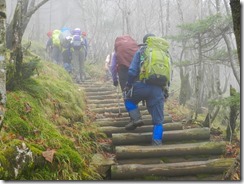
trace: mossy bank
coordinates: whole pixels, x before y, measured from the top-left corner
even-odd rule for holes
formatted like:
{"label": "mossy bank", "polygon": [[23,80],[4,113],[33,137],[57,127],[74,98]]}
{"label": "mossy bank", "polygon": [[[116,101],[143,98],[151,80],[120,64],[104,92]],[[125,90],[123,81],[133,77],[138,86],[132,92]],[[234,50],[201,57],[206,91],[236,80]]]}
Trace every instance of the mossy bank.
{"label": "mossy bank", "polygon": [[[0,179],[3,180],[101,180],[100,176],[96,171],[96,166],[90,164],[92,156],[101,150],[97,141],[104,135],[99,133],[96,126],[92,124],[91,118],[86,115],[86,106],[83,92],[78,85],[74,84],[68,73],[61,67],[46,61],[40,60],[36,68],[32,77],[24,80],[13,90],[7,92],[7,102],[5,116],[0,136],[1,141],[0,146]],[[30,56],[29,60],[34,58]]]}

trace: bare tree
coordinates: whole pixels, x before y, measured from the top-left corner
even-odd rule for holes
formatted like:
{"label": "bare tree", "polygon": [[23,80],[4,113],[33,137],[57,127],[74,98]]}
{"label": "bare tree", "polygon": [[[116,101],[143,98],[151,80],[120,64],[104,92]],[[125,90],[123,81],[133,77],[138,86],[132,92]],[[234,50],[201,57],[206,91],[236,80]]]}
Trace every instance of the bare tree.
{"label": "bare tree", "polygon": [[159,0],[159,9],[160,7],[159,16],[159,21],[160,19],[159,23],[160,21],[161,32],[161,36],[164,36],[164,28],[163,13],[163,9],[162,0]]}
{"label": "bare tree", "polygon": [[167,0],[166,16],[166,35],[168,35],[170,31],[170,0]]}
{"label": "bare tree", "polygon": [[123,30],[123,34],[129,34],[130,36],[131,32],[130,21],[129,15],[130,16],[132,10],[129,9],[128,2],[127,0],[123,0],[122,2],[122,6],[121,3],[121,1],[119,0],[117,3],[118,6],[122,13]]}
{"label": "bare tree", "polygon": [[6,43],[7,47],[7,48],[11,49],[15,48],[18,44],[19,41],[21,43],[22,38],[26,28],[30,20],[32,15],[44,4],[50,0],[42,0],[39,4],[35,5],[36,0],[18,0],[13,17],[10,23],[7,27]]}
{"label": "bare tree", "polygon": [[18,82],[21,77],[22,64],[23,58],[22,45],[22,38],[28,24],[31,18],[31,17],[36,11],[40,7],[44,4],[50,0],[44,0],[39,3],[39,4],[35,5],[35,0],[19,0],[17,3],[15,10],[14,15],[10,23],[7,27],[6,44],[7,48],[11,50],[12,50],[11,55],[11,60],[14,61],[15,70],[13,80],[11,80],[15,83],[19,83]]}
{"label": "bare tree", "polygon": [[[192,94],[189,78],[189,71],[190,71],[187,66],[183,66],[182,64],[179,65],[180,73],[181,86],[180,89],[179,102],[181,105],[185,105],[187,100],[189,100],[191,96],[191,92]],[[184,20],[184,17],[182,9],[182,0],[177,0],[177,9],[180,16],[180,20],[183,24]],[[182,41],[182,50],[180,56],[180,60],[179,58],[180,63],[182,63],[186,48],[186,44],[185,41]]]}

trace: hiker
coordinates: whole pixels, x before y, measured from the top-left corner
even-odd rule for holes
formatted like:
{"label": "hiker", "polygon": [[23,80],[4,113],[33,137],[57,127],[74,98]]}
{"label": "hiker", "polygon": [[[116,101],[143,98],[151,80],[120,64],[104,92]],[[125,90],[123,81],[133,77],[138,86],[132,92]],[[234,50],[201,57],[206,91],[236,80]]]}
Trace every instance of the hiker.
{"label": "hiker", "polygon": [[127,35],[122,35],[124,36],[120,36],[115,39],[114,50],[115,51],[113,56],[112,58],[111,71],[112,75],[113,83],[114,86],[118,86],[118,82],[120,85],[122,91],[123,90],[127,81],[128,77],[128,69],[132,60],[134,55],[138,49],[139,48],[136,42],[131,36]]}
{"label": "hiker", "polygon": [[53,46],[52,39],[52,31],[50,31],[47,33],[48,39],[46,43],[46,51],[48,54],[48,58],[51,59],[52,57],[52,50]]}
{"label": "hiker", "polygon": [[111,79],[111,71],[110,70],[112,57],[114,53],[113,51],[112,53],[108,54],[105,60],[105,66],[104,64],[105,72],[105,76],[104,80],[106,81]]}
{"label": "hiker", "polygon": [[65,38],[70,38],[72,36],[71,31],[69,28],[65,27],[64,26],[61,30],[61,32],[59,36],[61,46],[64,48],[68,45],[66,45],[67,43],[67,39]]}
{"label": "hiker", "polygon": [[84,41],[81,35],[81,31],[80,28],[75,28],[77,29],[74,29],[72,33],[73,33],[71,44],[72,50],[73,50],[72,55],[72,62],[74,78],[77,83],[84,82],[85,78],[85,68],[84,70],[85,54],[86,50],[85,46]]}
{"label": "hiker", "polygon": [[63,66],[68,73],[71,74],[72,72],[72,63],[71,65],[72,58],[71,43],[72,38],[71,36],[67,36],[63,41],[62,39],[62,54],[63,62]]}
{"label": "hiker", "polygon": [[[163,85],[153,84],[149,84],[149,80],[144,79],[140,79],[141,77],[142,67],[144,63],[145,59],[146,49],[148,44],[148,40],[152,37],[156,36],[153,34],[146,34],[143,39],[144,46],[143,46],[136,52],[129,68],[128,75],[128,80],[124,89],[125,106],[131,117],[132,121],[124,127],[127,130],[132,130],[136,129],[136,127],[144,125],[140,112],[138,108],[138,103],[142,101],[146,101],[147,109],[151,116],[153,125],[152,142],[153,145],[162,145],[163,130],[164,112],[163,113],[164,107],[164,102],[166,97],[167,99],[166,89],[169,85],[169,80],[165,80]],[[151,58],[150,62],[152,62],[154,55],[149,53]],[[170,64],[170,59],[166,61]],[[152,53],[154,48],[150,50]],[[156,80],[154,79],[151,81],[155,82]],[[159,52],[157,53],[163,54]]]}
{"label": "hiker", "polygon": [[88,47],[87,34],[86,32],[82,32],[82,37],[84,42],[85,50],[85,59],[86,59],[88,51]]}
{"label": "hiker", "polygon": [[61,33],[61,31],[57,29],[55,29],[54,31],[53,29],[52,36],[52,41],[53,45],[52,52],[52,58],[54,62],[55,63],[61,65],[62,65],[62,56],[61,45],[59,37]]}

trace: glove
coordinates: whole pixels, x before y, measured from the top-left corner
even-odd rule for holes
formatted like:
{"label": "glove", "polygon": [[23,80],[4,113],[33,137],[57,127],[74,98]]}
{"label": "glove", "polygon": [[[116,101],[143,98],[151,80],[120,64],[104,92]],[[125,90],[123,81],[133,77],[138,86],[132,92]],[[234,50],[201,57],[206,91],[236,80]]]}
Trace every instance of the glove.
{"label": "glove", "polygon": [[114,81],[113,84],[116,88],[118,85],[118,81]]}
{"label": "glove", "polygon": [[123,90],[123,91],[127,93],[132,87],[132,85],[129,85],[127,82],[126,85]]}
{"label": "glove", "polygon": [[169,97],[168,88],[166,86],[163,90],[164,92],[164,96],[165,100]]}
{"label": "glove", "polygon": [[124,99],[130,98],[131,96],[131,94],[129,94],[130,89],[131,91],[132,85],[128,85],[128,83],[126,83],[126,85],[123,90],[123,95]]}

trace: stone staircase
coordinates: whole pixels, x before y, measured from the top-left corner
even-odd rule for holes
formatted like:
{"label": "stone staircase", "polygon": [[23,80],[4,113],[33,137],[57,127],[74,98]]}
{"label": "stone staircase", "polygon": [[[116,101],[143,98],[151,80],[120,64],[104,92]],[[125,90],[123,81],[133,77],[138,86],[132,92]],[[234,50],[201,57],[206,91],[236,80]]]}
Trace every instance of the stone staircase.
{"label": "stone staircase", "polygon": [[144,181],[148,180],[163,181],[174,181],[178,180],[185,181],[202,181],[200,180],[217,181],[222,180],[223,175],[234,161],[230,158],[224,158],[226,142],[221,141],[216,142],[210,140],[210,132],[209,128],[184,128],[184,122],[173,122],[171,116],[165,112],[163,146],[151,146],[152,127],[151,118],[147,111],[145,106],[139,105],[145,125],[129,132],[123,128],[129,122],[129,118],[124,106],[121,92],[109,82],[105,83],[91,81],[87,81],[80,86],[84,89],[86,96],[88,105],[91,111],[96,113],[96,123],[101,131],[105,133],[112,141],[111,150],[115,157],[113,162],[109,162],[106,179],[111,180],[137,180]]}

